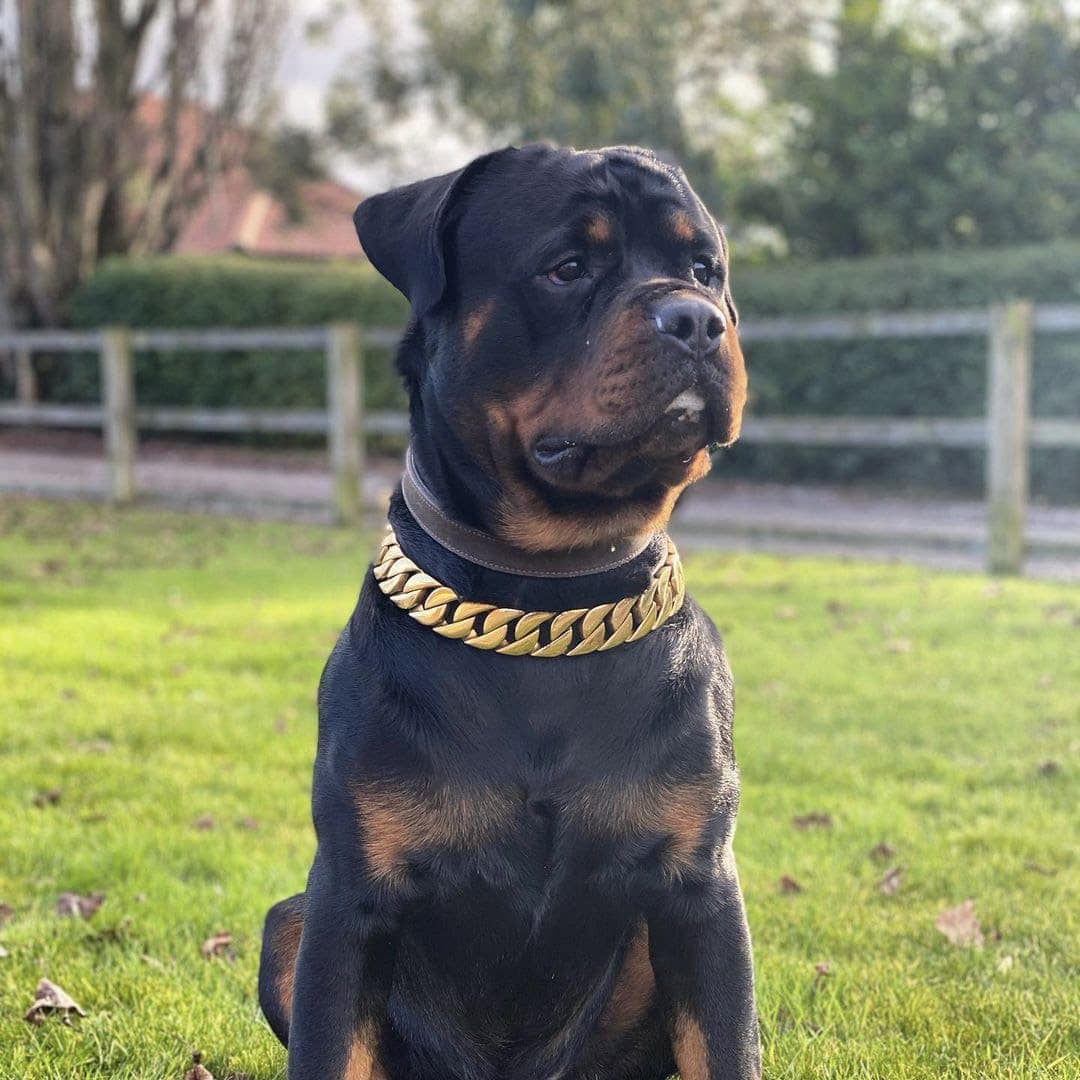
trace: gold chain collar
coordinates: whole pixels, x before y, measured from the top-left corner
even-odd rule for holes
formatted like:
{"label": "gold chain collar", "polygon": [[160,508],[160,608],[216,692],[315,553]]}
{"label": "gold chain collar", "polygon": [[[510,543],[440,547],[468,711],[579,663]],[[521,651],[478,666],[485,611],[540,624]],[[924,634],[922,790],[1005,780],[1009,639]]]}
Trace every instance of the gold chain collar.
{"label": "gold chain collar", "polygon": [[685,590],[681,561],[672,541],[666,537],[666,555],[647,589],[642,594],[588,608],[532,612],[464,600],[455,592],[422,571],[413,561],[403,554],[392,527],[388,527],[372,570],[381,592],[414,619],[444,637],[459,640],[472,647],[508,655],[537,657],[578,656],[611,649],[623,643],[639,640],[667,621],[684,604]]}

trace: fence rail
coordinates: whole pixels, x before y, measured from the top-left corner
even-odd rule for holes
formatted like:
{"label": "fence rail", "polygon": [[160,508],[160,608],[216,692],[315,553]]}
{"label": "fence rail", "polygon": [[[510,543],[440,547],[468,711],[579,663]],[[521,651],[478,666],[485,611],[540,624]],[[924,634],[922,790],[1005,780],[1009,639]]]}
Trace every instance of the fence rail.
{"label": "fence rail", "polygon": [[[319,327],[295,328],[130,329],[115,327],[92,331],[28,331],[0,333],[0,352],[14,353],[18,401],[0,403],[0,425],[103,428],[109,467],[110,496],[117,502],[128,502],[136,495],[135,468],[138,429],[217,433],[277,433],[326,435],[334,481],[334,508],[339,521],[358,521],[362,513],[361,486],[366,436],[407,433],[407,416],[391,411],[364,412],[362,348],[390,348],[400,339],[400,329],[342,323]],[[1034,334],[1080,333],[1080,305],[1038,305],[1019,300],[987,309],[830,315],[750,321],[739,331],[742,343],[973,336],[986,337],[988,373],[987,413],[983,418],[770,416],[745,419],[742,441],[765,444],[905,447],[920,445],[987,449],[987,568],[998,573],[1022,572],[1030,447],[1080,447],[1080,419],[1032,418],[1029,410]],[[134,353],[141,351],[315,350],[324,351],[327,367],[327,409],[321,410],[137,406],[134,389]],[[34,400],[33,353],[97,353],[101,367],[103,400],[101,406],[40,403]]]}

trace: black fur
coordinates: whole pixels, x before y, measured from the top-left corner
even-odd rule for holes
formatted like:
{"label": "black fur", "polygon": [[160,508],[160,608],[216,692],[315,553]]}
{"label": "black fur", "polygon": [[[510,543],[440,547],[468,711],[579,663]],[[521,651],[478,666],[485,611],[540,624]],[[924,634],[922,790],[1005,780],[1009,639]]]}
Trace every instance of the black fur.
{"label": "black fur", "polygon": [[[369,576],[322,676],[312,805],[318,848],[304,894],[270,910],[259,998],[274,1031],[289,1046],[289,1080],[662,1080],[676,1072],[679,1045],[686,1080],[745,1079],[759,1074],[749,939],[731,852],[738,791],[732,741],[733,686],[716,628],[692,600],[656,633],[608,652],[553,660],[504,657],[441,638],[390,604]],[[709,294],[726,299],[727,267],[720,235],[680,173],[643,152],[619,148],[590,156],[537,147],[491,154],[463,171],[368,200],[356,213],[359,236],[374,264],[414,302],[414,320],[399,361],[411,388],[413,448],[426,481],[461,521],[496,532],[501,526],[493,511],[515,484],[544,506],[569,516],[613,497],[607,490],[565,492],[521,461],[487,451],[475,417],[589,348],[606,311],[647,281],[692,292],[685,259],[652,225],[657,206],[687,209],[719,263]],[[528,610],[578,609],[636,594],[647,585],[661,550],[659,540],[625,567],[579,579],[522,578],[486,570],[443,549],[419,529],[397,494],[389,513],[403,549],[426,571],[467,598]],[[620,253],[585,287],[561,295],[542,279],[553,233],[594,205],[603,207],[617,224]],[[290,1015],[279,999],[286,920],[304,919]],[[638,480],[627,500],[664,485],[671,464],[627,450]],[[636,984],[619,971],[647,927],[649,978]],[[462,320],[494,295],[480,341],[462,344]],[[714,437],[714,398],[696,440]],[[722,379],[707,393],[722,398]]]}

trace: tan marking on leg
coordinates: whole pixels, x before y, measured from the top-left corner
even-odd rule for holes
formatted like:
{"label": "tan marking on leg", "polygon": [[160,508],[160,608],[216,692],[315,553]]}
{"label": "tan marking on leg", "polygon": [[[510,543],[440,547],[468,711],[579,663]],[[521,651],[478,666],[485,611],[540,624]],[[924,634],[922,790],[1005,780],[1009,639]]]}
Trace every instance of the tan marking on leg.
{"label": "tan marking on leg", "polygon": [[689,243],[696,237],[696,230],[688,212],[680,209],[673,212],[668,220],[668,226],[675,237],[681,241]]}
{"label": "tan marking on leg", "polygon": [[386,1073],[375,1058],[375,1034],[371,1024],[364,1024],[354,1035],[346,1061],[342,1080],[386,1080]]}
{"label": "tan marking on leg", "polygon": [[376,783],[361,786],[355,793],[354,800],[362,831],[362,842],[372,875],[387,884],[399,882],[404,871],[404,861],[410,853],[425,849],[445,847],[462,848],[483,843],[494,838],[501,829],[508,828],[518,807],[518,801],[511,794],[490,788],[470,791]]}
{"label": "tan marking on leg", "polygon": [[274,936],[273,944],[275,964],[279,965],[280,972],[275,982],[278,997],[286,1016],[291,1017],[291,1013],[295,979],[295,964],[300,944],[303,927],[303,917],[297,917],[288,921]]}
{"label": "tan marking on leg", "polygon": [[488,325],[495,310],[496,302],[493,297],[480,304],[465,316],[462,329],[463,339],[467,348],[471,351],[475,346],[479,338]]}
{"label": "tan marking on leg", "polygon": [[696,1020],[683,1013],[678,1016],[675,1023],[674,1051],[680,1080],[709,1080],[708,1053],[704,1032]]}
{"label": "tan marking on leg", "polygon": [[605,1039],[614,1042],[635,1028],[647,1011],[655,996],[655,978],[649,955],[649,940],[647,927],[643,922],[637,929],[624,957],[612,994],[601,1015],[598,1026],[598,1033]]}

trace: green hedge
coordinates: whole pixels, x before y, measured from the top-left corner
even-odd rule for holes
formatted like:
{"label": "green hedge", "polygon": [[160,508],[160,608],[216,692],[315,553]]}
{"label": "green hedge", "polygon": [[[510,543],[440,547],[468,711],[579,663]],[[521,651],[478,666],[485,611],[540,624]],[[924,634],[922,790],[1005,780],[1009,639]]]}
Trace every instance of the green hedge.
{"label": "green hedge", "polygon": [[[394,327],[403,325],[408,313],[407,303],[367,264],[322,264],[258,261],[235,257],[204,259],[171,257],[135,260],[109,259],[77,293],[69,306],[69,322],[81,328],[117,323],[134,327],[261,326],[308,326],[352,319],[362,324]],[[138,355],[136,376],[138,400],[147,404],[258,405],[269,407],[314,406],[325,402],[325,369],[322,354],[310,351],[274,352],[247,351],[225,354],[198,352]],[[48,395],[62,400],[96,400],[98,390],[96,365],[56,361],[45,373]],[[405,401],[388,350],[366,350],[367,397],[371,407],[402,406]]]}
{"label": "green hedge", "polygon": [[[408,311],[401,297],[367,265],[271,263],[242,259],[160,259],[107,261],[71,302],[70,321],[77,326],[311,325],[344,318],[377,325],[402,325]],[[744,321],[774,315],[983,307],[996,300],[1024,296],[1043,302],[1080,302],[1080,242],[963,253],[935,253],[800,265],[735,266],[734,284]],[[756,344],[748,352],[753,413],[975,416],[985,411],[985,342],[975,338],[916,341]],[[137,372],[139,399],[148,403],[310,405],[323,401],[322,357],[294,353],[139,357]],[[981,489],[982,453],[947,449],[876,450],[746,446],[727,451],[720,473],[788,481],[857,480],[972,491]],[[1034,402],[1037,415],[1080,416],[1080,337],[1040,336],[1035,349]],[[1080,454],[1073,451],[1037,451],[1032,462],[1034,492],[1057,499],[1080,500]],[[96,365],[57,361],[47,379],[49,397],[87,401],[97,396]],[[368,350],[368,403],[379,408],[403,402],[389,355]]]}
{"label": "green hedge", "polygon": [[[734,270],[733,286],[745,318],[821,313],[976,308],[1020,296],[1046,303],[1080,303],[1080,241],[1055,244],[961,253],[931,253],[800,265],[796,263]],[[755,415],[798,413],[823,415],[978,416],[986,411],[986,342],[981,338],[759,343],[748,349],[752,409]],[[727,451],[721,471],[741,476],[792,482],[855,481],[972,493],[982,489],[984,461],[982,451],[927,447],[911,449],[762,447],[742,443]],[[1033,411],[1042,416],[1080,416],[1080,336],[1037,336],[1033,385]],[[1061,501],[1080,501],[1080,453],[1068,450],[1035,450],[1032,455],[1032,491],[1038,496]]]}

